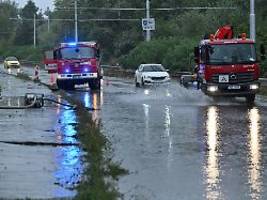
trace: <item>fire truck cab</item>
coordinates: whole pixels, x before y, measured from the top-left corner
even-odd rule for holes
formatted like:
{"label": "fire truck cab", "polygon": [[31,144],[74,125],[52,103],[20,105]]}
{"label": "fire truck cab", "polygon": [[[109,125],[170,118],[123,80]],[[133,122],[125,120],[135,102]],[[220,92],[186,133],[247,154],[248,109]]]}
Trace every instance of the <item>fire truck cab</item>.
{"label": "fire truck cab", "polygon": [[215,35],[210,35],[210,39],[205,39],[201,41],[198,47],[195,47],[195,59],[198,70],[197,77],[200,88],[206,94],[213,97],[220,96],[224,96],[245,97],[248,103],[252,103],[255,99],[255,95],[258,91],[260,86],[259,79],[260,71],[255,48],[255,43],[253,40],[247,39],[245,33],[238,39],[233,38],[233,33],[230,26],[220,28]]}
{"label": "fire truck cab", "polygon": [[75,84],[83,84],[88,83],[90,88],[94,90],[100,89],[101,77],[102,79],[100,64],[100,51],[96,42],[80,42],[76,43],[62,43],[56,48],[54,50],[45,52],[45,58],[44,62],[46,70],[50,73],[57,73],[57,84],[60,89],[74,89]]}

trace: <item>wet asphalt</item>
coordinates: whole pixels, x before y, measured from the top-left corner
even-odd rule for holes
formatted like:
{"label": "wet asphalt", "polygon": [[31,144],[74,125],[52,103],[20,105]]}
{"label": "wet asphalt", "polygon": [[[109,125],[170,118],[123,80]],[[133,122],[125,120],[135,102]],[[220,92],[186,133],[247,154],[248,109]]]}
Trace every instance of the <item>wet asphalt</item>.
{"label": "wet asphalt", "polygon": [[[101,112],[92,112],[101,119],[102,130],[110,140],[114,151],[114,160],[121,163],[122,167],[128,169],[130,174],[119,179],[118,187],[126,200],[162,200],[197,199],[267,199],[267,194],[266,188],[267,174],[265,169],[267,164],[266,111],[267,101],[265,97],[258,96],[254,106],[247,106],[244,99],[228,99],[215,102],[193,88],[187,89],[181,87],[176,80],[167,85],[149,86],[142,88],[135,88],[132,80],[113,78],[106,77],[103,86],[103,94],[97,99],[97,103],[90,98],[92,103],[101,107]],[[80,94],[80,99],[86,103],[85,94]]]}
{"label": "wet asphalt", "polygon": [[[80,181],[83,168],[82,161],[82,150],[75,144],[79,143],[76,138],[75,124],[77,124],[75,112],[53,104],[46,102],[44,108],[38,109],[16,110],[10,110],[0,109],[0,199],[44,199],[68,197],[74,197],[76,193],[74,188]],[[26,92],[44,93],[47,97],[62,101],[61,96],[55,96],[46,88],[38,84],[27,81],[20,80],[5,74],[4,75],[1,70],[0,75],[1,77],[0,82],[3,97],[0,100],[0,107],[5,106],[24,106],[24,101],[23,97]]]}
{"label": "wet asphalt", "polygon": [[88,109],[96,123],[100,123],[102,131],[110,140],[113,151],[113,160],[120,163],[122,167],[129,170],[129,174],[120,178],[118,182],[118,189],[123,195],[123,199],[130,200],[137,200],[218,199],[232,200],[255,199],[267,199],[267,174],[265,169],[267,164],[267,148],[266,127],[267,97],[257,96],[255,105],[247,106],[244,99],[224,99],[215,102],[210,98],[193,88],[186,89],[180,86],[176,80],[164,85],[145,86],[144,88],[135,88],[132,79],[126,79],[105,77],[102,86],[101,92],[93,92],[84,87],[68,93],[73,97],[80,100]]}

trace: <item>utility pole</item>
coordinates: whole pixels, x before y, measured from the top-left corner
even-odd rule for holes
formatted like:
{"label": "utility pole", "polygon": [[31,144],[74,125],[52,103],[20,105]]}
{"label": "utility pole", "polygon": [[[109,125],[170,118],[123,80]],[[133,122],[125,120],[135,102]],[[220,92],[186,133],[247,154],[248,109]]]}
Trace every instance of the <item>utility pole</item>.
{"label": "utility pole", "polygon": [[36,14],[34,14],[34,21],[33,19],[34,31],[33,35],[34,37],[34,48],[36,48]]}
{"label": "utility pole", "polygon": [[77,8],[77,0],[75,0],[75,41],[77,44],[78,40],[78,23]]}
{"label": "utility pole", "polygon": [[47,18],[48,16],[47,21],[48,34],[50,31],[50,19],[48,14]]}
{"label": "utility pole", "polygon": [[[150,0],[146,0],[146,19],[149,20],[150,18]],[[148,43],[151,39],[151,30],[146,30],[146,40]]]}
{"label": "utility pole", "polygon": [[256,32],[255,17],[255,0],[250,0],[250,39],[251,39],[255,41],[256,39]]}

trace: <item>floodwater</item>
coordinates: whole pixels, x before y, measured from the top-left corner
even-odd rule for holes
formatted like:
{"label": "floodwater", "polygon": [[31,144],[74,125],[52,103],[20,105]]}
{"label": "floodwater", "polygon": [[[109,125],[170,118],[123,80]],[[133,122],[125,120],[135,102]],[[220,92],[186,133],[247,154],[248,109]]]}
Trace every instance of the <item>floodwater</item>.
{"label": "floodwater", "polygon": [[[76,193],[75,187],[80,181],[83,168],[82,161],[82,151],[76,138],[76,133],[75,126],[77,123],[75,112],[50,103],[46,103],[44,108],[38,109],[16,110],[5,110],[1,109],[0,116],[0,195],[0,199],[22,199],[26,198],[37,199],[43,199],[67,197],[68,198],[74,197]],[[0,85],[3,91],[2,93],[3,97],[0,101],[0,106],[20,106],[24,105],[23,97],[26,92],[33,92],[44,93],[45,95],[62,102],[60,97],[52,96],[49,90],[36,84],[19,80],[1,73]]]}
{"label": "floodwater", "polygon": [[80,100],[88,109],[96,123],[101,123],[102,132],[107,136],[113,146],[113,160],[120,163],[122,167],[129,170],[129,175],[121,177],[118,182],[118,188],[125,200],[167,200],[188,199],[192,200],[205,199],[215,200],[220,199],[230,200],[259,199],[267,199],[267,175],[266,171],[267,161],[267,140],[266,135],[267,97],[257,96],[255,106],[247,106],[244,99],[228,99],[215,102],[195,89],[186,89],[180,86],[176,80],[167,85],[149,86],[142,88],[135,88],[132,80],[105,77],[103,84],[103,90],[99,92],[92,92],[87,89],[79,89],[69,94]]}
{"label": "floodwater", "polygon": [[[101,111],[91,111],[93,115],[97,115],[101,122],[103,131],[111,141],[114,152],[114,160],[120,162],[123,167],[129,170],[130,174],[119,179],[118,186],[119,190],[127,200],[163,200],[196,199],[267,199],[266,183],[267,179],[266,167],[267,145],[266,131],[267,99],[263,97],[257,97],[255,105],[251,107],[247,106],[244,99],[229,99],[216,102],[205,96],[198,90],[181,88],[178,83],[174,81],[167,85],[149,86],[142,88],[134,88],[132,80],[128,80],[106,77],[103,86],[103,93],[97,96],[99,102],[94,104],[101,107]],[[79,98],[86,103],[88,93],[79,93]],[[90,100],[96,99],[90,96]]]}

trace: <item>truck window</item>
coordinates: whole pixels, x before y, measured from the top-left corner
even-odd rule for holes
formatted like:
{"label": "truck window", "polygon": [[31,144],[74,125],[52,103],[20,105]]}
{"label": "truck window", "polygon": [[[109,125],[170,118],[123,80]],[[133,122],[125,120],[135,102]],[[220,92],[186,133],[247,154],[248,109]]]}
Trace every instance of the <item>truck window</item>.
{"label": "truck window", "polygon": [[225,44],[221,45],[211,45],[211,49],[209,51],[209,57],[208,64],[236,64],[255,63],[256,61],[256,55],[255,48],[254,44]]}
{"label": "truck window", "polygon": [[94,58],[95,56],[95,52],[94,48],[88,47],[65,47],[67,48],[63,48],[60,50],[61,58],[64,59],[79,59]]}

